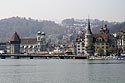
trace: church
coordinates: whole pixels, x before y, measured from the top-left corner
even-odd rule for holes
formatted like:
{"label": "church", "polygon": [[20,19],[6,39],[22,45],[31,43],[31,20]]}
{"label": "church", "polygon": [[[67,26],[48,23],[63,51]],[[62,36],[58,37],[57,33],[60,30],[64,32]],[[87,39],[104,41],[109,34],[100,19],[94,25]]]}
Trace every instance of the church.
{"label": "church", "polygon": [[32,53],[36,52],[47,51],[46,40],[45,32],[38,31],[37,33],[37,37],[35,38],[25,38],[21,39],[20,50],[22,53]]}
{"label": "church", "polygon": [[43,52],[47,51],[47,47],[46,40],[45,32],[38,31],[37,33],[37,37],[35,38],[20,38],[18,34],[16,33],[18,32],[14,32],[14,33],[11,38],[9,42],[6,43],[7,53],[12,54],[28,53],[30,53]]}

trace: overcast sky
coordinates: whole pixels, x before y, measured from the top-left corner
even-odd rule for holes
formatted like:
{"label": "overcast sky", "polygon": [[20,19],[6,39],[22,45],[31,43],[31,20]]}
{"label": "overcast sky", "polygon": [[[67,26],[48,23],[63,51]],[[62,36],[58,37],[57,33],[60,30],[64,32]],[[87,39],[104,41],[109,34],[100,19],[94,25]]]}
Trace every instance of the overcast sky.
{"label": "overcast sky", "polygon": [[54,20],[59,21],[66,18],[79,18],[77,19],[87,18],[89,14],[90,18],[103,20],[114,21],[119,21],[117,22],[125,21],[125,0],[0,0],[0,19],[6,18],[14,16],[29,17],[37,19],[46,20]]}

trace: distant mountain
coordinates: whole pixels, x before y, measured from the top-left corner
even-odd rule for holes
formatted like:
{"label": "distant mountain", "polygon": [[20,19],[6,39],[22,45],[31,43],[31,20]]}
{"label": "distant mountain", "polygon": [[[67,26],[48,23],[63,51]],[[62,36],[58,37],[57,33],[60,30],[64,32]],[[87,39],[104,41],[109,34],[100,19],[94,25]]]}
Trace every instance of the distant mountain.
{"label": "distant mountain", "polygon": [[121,22],[123,23],[118,23],[110,27],[111,32],[115,33],[121,31],[121,30],[125,30],[125,22]]}
{"label": "distant mountain", "polygon": [[[77,31],[78,28],[78,32],[80,30],[85,30],[86,27],[88,22],[88,19],[78,19],[70,18],[68,19],[64,19],[62,22],[63,25],[66,26],[75,27],[76,31]],[[110,22],[102,20],[103,21],[96,19],[90,19],[91,26],[93,33],[98,33],[101,27],[102,27],[106,24],[107,24],[109,29],[111,29],[111,31],[113,31],[111,27],[115,25],[116,24],[118,24],[118,22]],[[118,31],[117,29],[116,32]]]}
{"label": "distant mountain", "polygon": [[64,32],[63,30],[65,29],[61,26],[57,24],[53,21],[49,21],[45,20],[40,21],[29,18],[28,19],[24,17],[25,18],[17,17],[11,17],[13,18],[9,18],[0,20],[0,41],[6,40],[10,39],[10,38],[15,31],[19,33],[18,34],[22,37],[35,37],[37,33],[38,30],[43,31],[48,35],[52,34],[57,35],[58,35]]}
{"label": "distant mountain", "polygon": [[[59,39],[63,39],[61,40],[63,41],[69,37],[70,37],[69,41],[75,40],[76,37],[79,32],[84,30],[84,32],[87,25],[87,19],[76,19],[72,18],[70,19],[66,19],[62,20],[62,23],[60,24],[55,23],[54,21],[42,20],[35,20],[31,18],[19,17],[10,17],[12,18],[8,18],[0,20],[0,41],[5,41],[9,40],[12,35],[15,31],[19,34],[19,36],[23,38],[24,37],[36,37],[36,35],[38,31],[42,31],[45,32],[48,37],[53,39],[54,41]],[[90,19],[92,29],[94,33],[98,33],[101,27],[105,25],[106,24],[107,24],[110,30],[110,32],[116,32],[120,31],[120,30],[125,28],[125,22],[121,23],[110,22],[106,21],[101,21],[97,19]]]}

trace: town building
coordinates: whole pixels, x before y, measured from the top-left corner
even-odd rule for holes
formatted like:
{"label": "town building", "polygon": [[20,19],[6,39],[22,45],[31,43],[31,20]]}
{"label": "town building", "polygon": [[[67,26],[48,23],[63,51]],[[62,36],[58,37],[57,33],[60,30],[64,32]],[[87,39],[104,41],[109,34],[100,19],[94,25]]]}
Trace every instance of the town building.
{"label": "town building", "polygon": [[111,34],[110,35],[109,30],[106,24],[105,26],[100,29],[100,33],[96,34],[94,34],[95,46],[95,52],[98,53],[100,52],[98,51],[102,51],[101,54],[107,55],[109,50],[109,48],[116,48],[117,47],[116,43],[116,39],[113,34]]}
{"label": "town building", "polygon": [[9,53],[13,54],[26,53],[31,53],[40,52],[47,51],[47,47],[45,33],[43,32],[38,31],[36,39],[35,37],[33,38],[20,38],[17,33],[17,32],[14,33],[10,40],[11,41],[9,41],[5,43],[0,43],[0,50],[6,51],[4,52],[11,54]]}
{"label": "town building", "polygon": [[[90,23],[88,19],[88,26],[85,34],[83,34],[80,38],[79,34],[78,37],[76,39],[76,51],[77,55],[81,54],[85,55],[89,55],[87,56],[92,55],[99,54],[104,55],[108,55],[109,51],[109,49],[116,49],[118,44],[116,43],[119,42],[120,40],[120,43],[122,38],[123,40],[123,37],[117,41],[116,37],[112,34],[109,33],[109,30],[107,25],[103,26],[105,27],[100,28],[100,32],[97,34],[92,34],[91,28],[90,27]],[[124,43],[122,39],[122,46],[125,46],[125,41]],[[119,46],[121,46],[120,44]]]}
{"label": "town building", "polygon": [[68,42],[67,50],[64,52],[69,55],[74,55],[76,51],[75,49],[75,45],[74,42],[70,42],[69,44]]}
{"label": "town building", "polygon": [[84,47],[84,43],[85,35],[84,37],[85,34],[83,30],[81,33],[79,33],[76,39],[76,54],[79,55],[83,55],[84,53],[84,49],[85,51]]}
{"label": "town building", "polygon": [[24,53],[33,53],[38,52],[47,51],[47,46],[46,39],[45,32],[38,31],[37,36],[36,38],[25,38],[21,39],[21,52]]}
{"label": "town building", "polygon": [[20,49],[21,53],[26,53],[37,52],[38,48],[37,50],[37,38],[24,38],[20,40],[22,41],[21,42]]}
{"label": "town building", "polygon": [[125,53],[125,30],[120,30],[122,31],[118,32],[116,37],[117,39],[117,45],[118,49]]}
{"label": "town building", "polygon": [[0,54],[7,53],[7,46],[6,48],[7,44],[8,43],[0,43]]}

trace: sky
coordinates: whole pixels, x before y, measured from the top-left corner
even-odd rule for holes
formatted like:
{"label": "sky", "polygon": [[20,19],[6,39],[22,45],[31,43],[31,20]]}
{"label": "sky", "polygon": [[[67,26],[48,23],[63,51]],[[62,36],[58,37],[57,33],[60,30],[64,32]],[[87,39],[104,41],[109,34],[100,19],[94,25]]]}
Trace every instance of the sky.
{"label": "sky", "polygon": [[89,16],[90,18],[95,19],[105,20],[110,21],[121,22],[125,21],[125,0],[0,0],[0,19],[1,19],[7,18],[15,16],[24,17],[30,17],[34,19],[49,20],[60,21],[66,18],[84,19],[87,19],[89,14]]}

